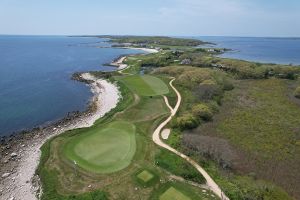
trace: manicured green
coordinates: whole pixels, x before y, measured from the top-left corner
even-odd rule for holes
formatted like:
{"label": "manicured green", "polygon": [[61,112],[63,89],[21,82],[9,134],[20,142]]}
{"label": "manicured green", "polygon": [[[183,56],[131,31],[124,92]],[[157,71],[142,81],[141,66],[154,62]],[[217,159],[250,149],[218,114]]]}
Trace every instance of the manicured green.
{"label": "manicured green", "polygon": [[154,191],[150,199],[153,200],[205,200],[217,200],[220,198],[218,198],[212,193],[208,190],[197,187],[194,187],[185,183],[176,181],[172,181],[160,185],[160,187],[155,190]]}
{"label": "manicured green", "polygon": [[156,96],[165,94],[169,93],[169,90],[167,85],[160,79],[156,77],[148,75],[142,75],[144,76],[138,75],[131,75],[133,76],[128,76],[120,78],[118,79],[123,82],[131,89],[139,95],[144,96]]}
{"label": "manicured green", "polygon": [[153,174],[146,170],[143,171],[137,175],[138,178],[142,180],[142,181],[146,183],[147,182],[151,180],[154,176]]}
{"label": "manicured green", "polygon": [[162,200],[191,200],[191,199],[173,187],[170,187],[166,192],[161,195],[159,199]]}
{"label": "manicured green", "polygon": [[65,156],[71,161],[76,161],[78,166],[86,170],[91,171],[97,173],[110,173],[118,171],[125,168],[130,164],[133,157],[135,153],[136,148],[135,135],[135,126],[129,122],[121,121],[116,121],[106,125],[100,129],[91,129],[84,134],[79,135],[72,138],[66,145],[64,149]]}

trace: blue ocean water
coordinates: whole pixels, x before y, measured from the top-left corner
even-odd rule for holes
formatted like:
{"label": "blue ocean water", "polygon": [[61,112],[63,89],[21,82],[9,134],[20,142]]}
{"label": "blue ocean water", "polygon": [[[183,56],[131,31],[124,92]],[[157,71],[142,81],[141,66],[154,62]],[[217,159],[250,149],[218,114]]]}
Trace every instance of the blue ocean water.
{"label": "blue ocean water", "polygon": [[71,76],[74,72],[95,70],[110,71],[116,69],[112,67],[103,66],[104,63],[108,63],[122,54],[141,53],[141,51],[124,49],[102,48],[94,48],[97,46],[110,46],[106,43],[103,43],[106,39],[91,38],[44,36],[0,36],[0,136],[9,134],[24,129],[29,129],[39,125],[59,119],[65,116],[67,112],[86,109],[89,99],[92,95],[88,87],[81,83],[70,80]]}
{"label": "blue ocean water", "polygon": [[205,36],[201,37],[195,37],[202,40],[215,43],[217,47],[232,49],[233,51],[225,53],[220,57],[240,59],[257,62],[267,63],[288,64],[300,65],[300,38],[274,38],[252,37],[220,37]]}

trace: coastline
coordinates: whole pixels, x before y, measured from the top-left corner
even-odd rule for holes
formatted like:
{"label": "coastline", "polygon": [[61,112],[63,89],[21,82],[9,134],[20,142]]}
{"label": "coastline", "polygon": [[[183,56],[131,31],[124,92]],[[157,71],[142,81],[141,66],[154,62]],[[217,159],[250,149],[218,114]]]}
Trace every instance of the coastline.
{"label": "coastline", "polygon": [[[79,73],[80,75],[79,79],[74,79],[89,85],[93,95],[87,110],[83,112],[76,112],[68,113],[67,117],[52,123],[46,127],[35,128],[30,131],[22,132],[12,135],[7,140],[1,139],[0,164],[0,198],[6,200],[38,200],[42,193],[39,177],[35,173],[39,163],[41,153],[40,149],[47,140],[69,130],[80,128],[84,128],[92,126],[96,120],[102,117],[111,110],[116,107],[121,97],[120,93],[116,84],[108,82],[107,80],[102,79],[98,79],[89,73]],[[111,65],[119,68],[115,71],[120,71],[120,72],[128,67],[128,65],[123,63],[126,59],[128,55],[123,55],[112,61]],[[135,49],[144,51],[147,54],[156,53],[160,51],[154,49],[140,48],[133,48],[129,47],[128,49]]]}
{"label": "coastline", "polygon": [[128,47],[121,47],[124,49],[128,49],[141,50],[146,52],[147,53],[151,53],[149,54],[154,53],[158,53],[159,51],[159,50],[147,48],[142,48]]}
{"label": "coastline", "polygon": [[[127,64],[124,64],[124,61],[126,61],[128,55],[123,55],[114,60],[108,65],[113,66],[114,66],[118,68],[116,71],[122,71],[129,67],[128,66]],[[131,49],[144,51],[146,55],[147,54],[158,53],[159,51],[155,49],[145,48],[126,47],[121,47],[124,49]]]}
{"label": "coastline", "polygon": [[117,86],[114,84],[102,79],[98,79],[88,73],[82,73],[81,77],[85,82],[89,82],[89,85],[92,92],[94,94],[91,101],[91,106],[95,109],[89,109],[82,114],[60,123],[55,123],[40,130],[35,130],[28,134],[26,138],[22,138],[21,140],[15,139],[10,140],[7,145],[3,146],[1,153],[0,176],[1,176],[0,187],[0,198],[6,200],[31,200],[38,199],[37,195],[41,195],[41,190],[39,182],[39,178],[35,173],[39,163],[40,155],[40,148],[47,140],[68,130],[89,127],[93,125],[96,120],[102,117],[112,109],[116,107],[121,97]]}

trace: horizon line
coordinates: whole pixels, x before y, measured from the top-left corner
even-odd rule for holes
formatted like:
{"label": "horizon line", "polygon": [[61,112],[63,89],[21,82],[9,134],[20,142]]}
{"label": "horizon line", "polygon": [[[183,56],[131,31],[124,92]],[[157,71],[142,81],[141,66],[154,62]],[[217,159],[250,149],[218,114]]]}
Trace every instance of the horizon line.
{"label": "horizon line", "polygon": [[0,32],[0,36],[53,36],[53,37],[57,36],[76,37],[90,37],[109,36],[132,36],[159,37],[187,37],[191,38],[196,37],[226,37],[245,38],[281,38],[300,39],[300,36],[253,36],[229,35],[169,35],[163,34],[161,35],[149,34],[150,35],[144,34],[139,35],[135,34],[1,34]]}

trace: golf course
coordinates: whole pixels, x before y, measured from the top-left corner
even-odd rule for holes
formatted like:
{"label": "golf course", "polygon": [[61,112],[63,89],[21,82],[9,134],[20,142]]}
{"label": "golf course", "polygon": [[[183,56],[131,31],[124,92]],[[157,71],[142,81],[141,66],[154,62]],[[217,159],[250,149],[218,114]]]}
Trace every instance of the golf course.
{"label": "golf course", "polygon": [[[97,121],[92,127],[72,130],[56,137],[47,142],[43,147],[42,161],[39,169],[39,173],[43,182],[45,193],[41,199],[61,199],[70,198],[70,194],[78,194],[73,198],[84,199],[82,195],[93,195],[92,191],[99,191],[101,195],[107,196],[111,199],[151,199],[160,199],[164,200],[173,199],[183,200],[190,199],[216,199],[215,195],[211,196],[209,191],[202,193],[200,189],[185,182],[174,180],[170,186],[170,173],[179,176],[186,176],[201,183],[204,179],[201,174],[183,159],[170,152],[161,150],[151,139],[154,130],[171,112],[164,100],[164,96],[173,99],[177,98],[175,93],[169,84],[171,78],[148,75],[121,75],[112,77],[117,80],[122,94],[122,99],[116,108],[107,115]],[[157,158],[168,161],[163,166],[157,165]]]}
{"label": "golf course", "polygon": [[133,124],[123,121],[118,121],[107,124],[101,130],[91,130],[83,135],[78,136],[73,138],[66,145],[64,151],[66,157],[73,161],[80,167],[86,170],[97,173],[111,173],[123,169],[129,165],[134,155],[136,150],[135,131],[135,127]]}
{"label": "golf course", "polygon": [[156,77],[147,75],[139,76],[141,75],[134,75],[130,76],[127,76],[118,80],[122,81],[124,83],[131,89],[139,95],[144,96],[156,96],[165,94],[169,93],[169,91],[168,87],[163,81]]}

